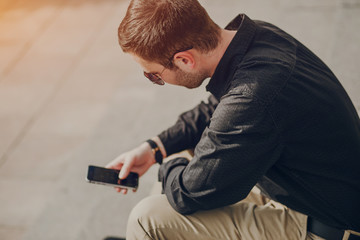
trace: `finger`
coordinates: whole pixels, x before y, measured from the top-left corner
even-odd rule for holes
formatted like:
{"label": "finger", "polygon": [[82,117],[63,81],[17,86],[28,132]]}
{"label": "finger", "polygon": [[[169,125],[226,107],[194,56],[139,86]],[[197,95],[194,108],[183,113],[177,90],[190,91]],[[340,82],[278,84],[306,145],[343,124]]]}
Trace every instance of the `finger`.
{"label": "finger", "polygon": [[135,193],[137,190],[138,189],[135,189],[131,190]]}
{"label": "finger", "polygon": [[114,166],[117,159],[115,159],[113,160],[106,165],[105,168],[112,168]]}
{"label": "finger", "polygon": [[115,189],[119,194],[121,192],[121,188],[116,187]]}
{"label": "finger", "polygon": [[127,193],[127,189],[122,189],[121,191],[125,196]]}
{"label": "finger", "polygon": [[124,160],[123,155],[121,155],[109,163],[105,166],[106,168],[115,169],[115,168],[120,169],[123,164]]}
{"label": "finger", "polygon": [[125,158],[124,164],[123,164],[119,174],[119,178],[121,179],[125,179],[128,175],[132,166],[132,160],[131,158],[127,158],[126,160]]}
{"label": "finger", "polygon": [[123,165],[123,163],[119,162],[112,162],[108,164],[104,167],[106,168],[111,169],[121,169],[121,168]]}

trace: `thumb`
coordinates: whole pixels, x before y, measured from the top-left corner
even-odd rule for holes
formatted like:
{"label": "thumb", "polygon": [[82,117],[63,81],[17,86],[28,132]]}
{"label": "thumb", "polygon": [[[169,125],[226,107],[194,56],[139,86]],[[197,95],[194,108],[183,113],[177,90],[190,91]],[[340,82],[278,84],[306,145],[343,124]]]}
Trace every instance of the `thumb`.
{"label": "thumb", "polygon": [[130,172],[131,166],[132,168],[132,163],[131,159],[126,159],[124,162],[124,163],[120,171],[119,176],[120,179],[125,179],[128,175]]}

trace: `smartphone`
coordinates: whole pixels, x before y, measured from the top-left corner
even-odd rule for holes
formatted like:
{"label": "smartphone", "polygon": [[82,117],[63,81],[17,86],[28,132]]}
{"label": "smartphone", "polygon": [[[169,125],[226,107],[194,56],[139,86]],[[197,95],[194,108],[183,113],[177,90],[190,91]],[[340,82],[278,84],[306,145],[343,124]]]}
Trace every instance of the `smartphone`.
{"label": "smartphone", "polygon": [[115,187],[125,188],[132,189],[137,189],[138,185],[138,181],[139,177],[137,173],[131,172],[129,174],[127,178],[125,179],[119,179],[118,177],[120,170],[108,169],[106,168],[89,165],[88,169],[87,180],[88,182],[93,183],[112,186]]}

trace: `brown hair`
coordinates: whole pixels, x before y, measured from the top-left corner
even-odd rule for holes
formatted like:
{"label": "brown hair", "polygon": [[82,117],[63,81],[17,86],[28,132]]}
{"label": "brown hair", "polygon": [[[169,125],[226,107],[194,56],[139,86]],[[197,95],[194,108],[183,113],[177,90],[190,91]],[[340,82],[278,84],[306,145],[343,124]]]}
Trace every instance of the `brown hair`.
{"label": "brown hair", "polygon": [[217,47],[220,37],[220,28],[211,19],[204,8],[200,4],[197,0],[131,0],[126,14],[119,27],[118,31],[119,43],[123,51],[132,53],[150,62],[156,62],[170,68],[173,68],[172,58],[175,53],[192,47],[202,52],[209,52]]}

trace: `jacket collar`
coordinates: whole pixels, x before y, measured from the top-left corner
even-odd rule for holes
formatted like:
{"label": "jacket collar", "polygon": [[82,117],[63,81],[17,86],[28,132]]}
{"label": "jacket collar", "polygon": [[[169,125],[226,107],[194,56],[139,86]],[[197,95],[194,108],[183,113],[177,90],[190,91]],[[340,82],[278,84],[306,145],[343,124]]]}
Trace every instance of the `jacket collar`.
{"label": "jacket collar", "polygon": [[219,100],[225,93],[229,86],[237,66],[242,60],[251,44],[256,32],[256,23],[244,14],[240,14],[227,25],[224,29],[231,30],[237,30],[236,34],[226,50],[206,88],[206,90],[210,92]]}

